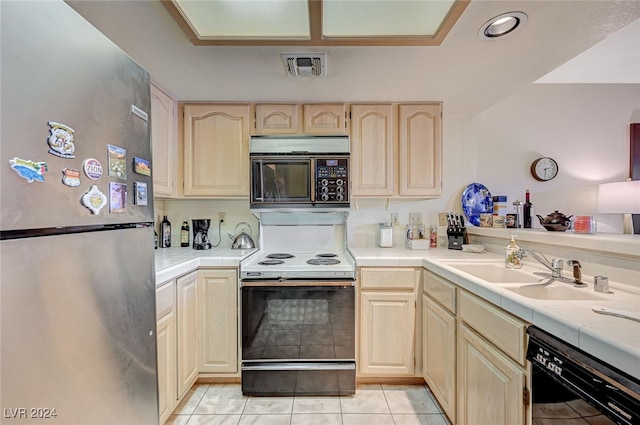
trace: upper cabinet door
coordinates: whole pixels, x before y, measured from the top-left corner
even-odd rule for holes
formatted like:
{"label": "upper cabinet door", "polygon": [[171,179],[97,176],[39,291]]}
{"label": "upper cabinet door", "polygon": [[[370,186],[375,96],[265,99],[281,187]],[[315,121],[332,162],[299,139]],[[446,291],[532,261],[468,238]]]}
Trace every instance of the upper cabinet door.
{"label": "upper cabinet door", "polygon": [[441,182],[442,170],[442,104],[409,104],[399,106],[399,155],[400,165],[399,196],[440,196],[442,192]]}
{"label": "upper cabinet door", "polygon": [[250,104],[184,104],[184,196],[195,196],[228,198],[249,196],[249,145],[249,137],[251,125]]}
{"label": "upper cabinet door", "polygon": [[156,87],[151,84],[151,114],[152,128],[151,133],[152,147],[153,191],[155,196],[164,197],[172,197],[177,196],[178,166],[177,108],[177,102]]}
{"label": "upper cabinet door", "polygon": [[394,108],[392,104],[383,104],[379,105],[351,105],[351,164],[352,196],[392,196],[394,192],[396,129],[394,117]]}
{"label": "upper cabinet door", "polygon": [[304,104],[304,133],[314,135],[341,135],[349,133],[347,115],[347,111],[348,105],[344,104]]}
{"label": "upper cabinet door", "polygon": [[282,134],[299,134],[301,129],[302,113],[302,105],[294,104],[255,104],[255,134],[261,135]]}

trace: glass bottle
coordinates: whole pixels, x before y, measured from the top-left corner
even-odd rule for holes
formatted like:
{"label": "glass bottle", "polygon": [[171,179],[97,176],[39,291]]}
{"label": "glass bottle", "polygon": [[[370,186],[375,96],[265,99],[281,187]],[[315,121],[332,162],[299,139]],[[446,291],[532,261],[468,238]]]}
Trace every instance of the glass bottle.
{"label": "glass bottle", "polygon": [[534,214],[533,209],[533,205],[530,200],[530,191],[527,189],[525,193],[525,202],[523,206],[523,228],[532,228],[533,223],[532,218]]}
{"label": "glass bottle", "polygon": [[161,245],[159,245],[163,248],[169,248],[171,245],[171,224],[166,215],[165,214],[161,223],[160,222]]}
{"label": "glass bottle", "polygon": [[180,240],[181,244],[181,247],[188,247],[189,245],[189,226],[187,220],[184,220],[181,229],[181,236]]}

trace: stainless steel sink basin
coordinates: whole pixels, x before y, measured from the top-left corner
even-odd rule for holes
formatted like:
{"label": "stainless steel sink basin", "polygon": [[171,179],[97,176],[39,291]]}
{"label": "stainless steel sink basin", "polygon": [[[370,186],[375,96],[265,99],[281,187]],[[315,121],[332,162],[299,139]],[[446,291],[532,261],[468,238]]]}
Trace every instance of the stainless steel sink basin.
{"label": "stainless steel sink basin", "polygon": [[466,273],[470,274],[491,283],[540,283],[548,279],[543,277],[534,275],[532,272],[519,269],[506,269],[503,263],[499,262],[483,263],[479,262],[477,263],[448,263],[448,265]]}
{"label": "stainless steel sink basin", "polygon": [[577,288],[564,283],[558,283],[556,282],[550,285],[528,285],[517,287],[507,287],[508,290],[525,297],[543,300],[601,300],[606,299],[606,297],[589,290],[589,288]]}

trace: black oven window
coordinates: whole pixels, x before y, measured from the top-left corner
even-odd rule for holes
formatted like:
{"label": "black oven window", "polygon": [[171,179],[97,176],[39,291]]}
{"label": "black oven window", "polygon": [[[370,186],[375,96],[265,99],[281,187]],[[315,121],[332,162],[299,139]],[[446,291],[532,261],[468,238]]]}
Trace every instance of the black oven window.
{"label": "black oven window", "polygon": [[[310,200],[310,167],[309,162],[286,162],[282,161],[266,162],[262,161],[260,170],[254,170],[254,176],[256,171],[260,174],[260,179],[254,179],[254,193],[258,194],[257,198],[262,197],[264,202],[301,202]],[[259,163],[254,163],[254,167],[260,167]],[[260,196],[262,189],[265,192]]]}

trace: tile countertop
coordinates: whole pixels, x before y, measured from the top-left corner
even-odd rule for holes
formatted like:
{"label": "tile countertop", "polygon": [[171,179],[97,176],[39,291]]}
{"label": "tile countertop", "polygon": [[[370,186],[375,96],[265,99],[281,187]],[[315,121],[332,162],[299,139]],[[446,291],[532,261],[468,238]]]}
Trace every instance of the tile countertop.
{"label": "tile countertop", "polygon": [[[495,284],[490,283],[447,265],[448,260],[458,260],[469,261],[502,260],[502,256],[490,253],[477,254],[447,249],[411,250],[399,247],[389,248],[365,248],[349,247],[359,266],[422,266],[448,279],[463,288],[501,307],[505,310],[608,363],[640,380],[640,322],[594,313],[591,309],[594,305],[616,309],[640,312],[640,294],[627,285],[610,281],[611,298],[605,301],[583,300],[543,300],[524,297]],[[584,281],[590,286],[584,290],[593,291],[593,277],[584,275]],[[531,262],[526,266],[543,271],[549,271]],[[635,292],[623,292],[622,289],[630,289]],[[565,276],[571,275],[565,272]]]}
{"label": "tile countertop", "polygon": [[[450,280],[465,289],[501,307],[507,311],[553,334],[567,342],[640,379],[640,322],[592,313],[591,306],[596,305],[623,310],[640,311],[640,294],[620,291],[624,286],[610,280],[610,287],[614,293],[609,301],[561,301],[539,300],[518,295],[504,288],[462,272],[448,265],[448,260],[477,260],[502,259],[500,255],[489,253],[478,254],[446,249],[411,250],[403,247],[385,248],[372,248],[348,247],[359,266],[373,266],[424,267]],[[255,250],[214,249],[199,251],[188,248],[166,248],[157,250],[155,255],[156,283],[160,284],[201,267],[238,267],[240,260]],[[585,276],[584,282],[593,282],[592,277]],[[592,285],[584,290],[593,291]]]}
{"label": "tile countertop", "polygon": [[195,250],[189,247],[183,248],[157,248],[155,256],[156,286],[169,280],[202,267],[238,267],[240,260],[256,250],[220,249],[213,248],[209,250]]}

